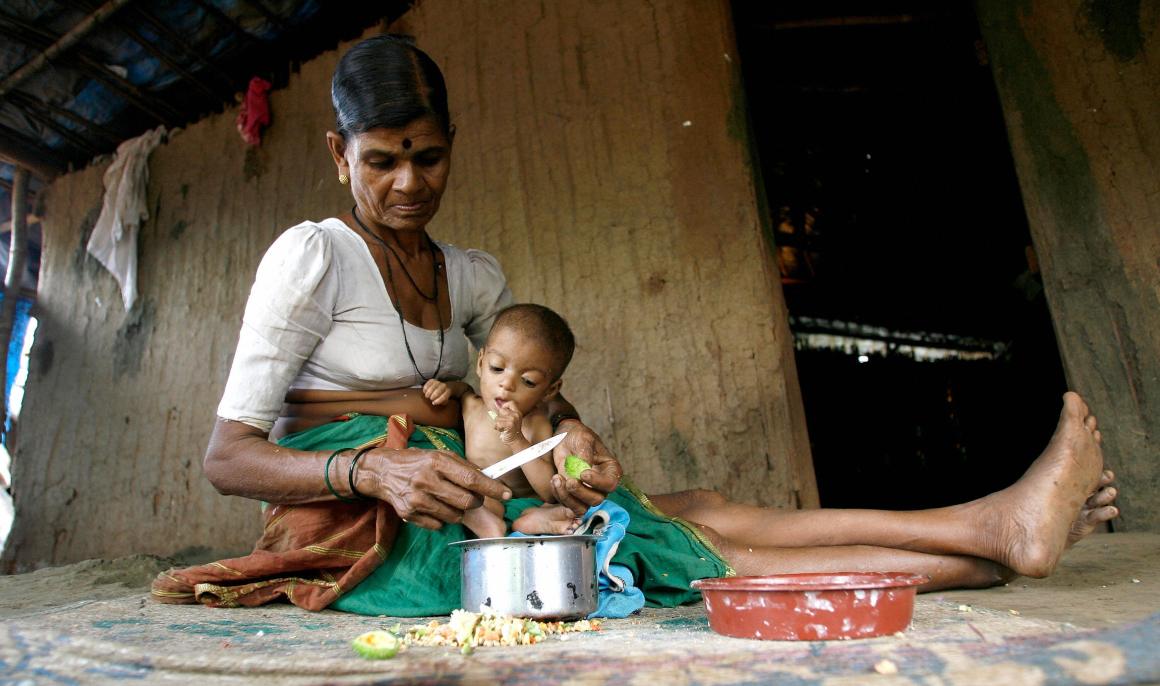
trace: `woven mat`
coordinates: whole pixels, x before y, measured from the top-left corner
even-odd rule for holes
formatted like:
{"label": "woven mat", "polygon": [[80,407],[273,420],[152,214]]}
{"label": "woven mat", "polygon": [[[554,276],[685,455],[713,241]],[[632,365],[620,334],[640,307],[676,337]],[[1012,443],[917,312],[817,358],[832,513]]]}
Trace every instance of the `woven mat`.
{"label": "woven mat", "polygon": [[[139,683],[260,684],[383,683],[454,684],[628,684],[645,686],[719,684],[949,684],[1127,684],[1160,682],[1160,613],[1134,624],[1098,632],[988,609],[977,609],[920,596],[911,629],[897,636],[854,641],[780,642],[731,639],[711,632],[701,606],[649,611],[628,619],[606,621],[603,630],[518,648],[479,648],[471,657],[441,648],[411,648],[390,661],[367,661],[355,656],[348,643],[361,632],[396,622],[332,612],[311,613],[286,605],[231,610],[159,605],[138,594],[113,599],[75,602],[50,609],[36,609],[0,622],[0,684],[104,684]],[[898,669],[897,674],[883,676],[874,670],[885,659]]]}

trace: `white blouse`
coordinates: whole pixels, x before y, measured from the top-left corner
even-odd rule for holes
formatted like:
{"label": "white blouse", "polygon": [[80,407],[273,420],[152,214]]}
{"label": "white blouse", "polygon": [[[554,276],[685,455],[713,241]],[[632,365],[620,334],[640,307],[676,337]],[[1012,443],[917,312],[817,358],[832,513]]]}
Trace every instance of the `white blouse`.
{"label": "white blouse", "polygon": [[444,255],[452,316],[445,332],[440,366],[439,332],[405,323],[406,339],[415,362],[408,356],[398,313],[390,300],[378,268],[364,240],[338,218],[304,223],[288,229],[273,243],[261,260],[245,312],[235,356],[217,416],[242,422],[268,432],[279,415],[288,389],[387,390],[422,385],[416,366],[428,379],[439,366],[438,378],[460,380],[467,374],[470,365],[467,340],[480,349],[497,313],[513,301],[497,259],[485,252],[436,243]]}

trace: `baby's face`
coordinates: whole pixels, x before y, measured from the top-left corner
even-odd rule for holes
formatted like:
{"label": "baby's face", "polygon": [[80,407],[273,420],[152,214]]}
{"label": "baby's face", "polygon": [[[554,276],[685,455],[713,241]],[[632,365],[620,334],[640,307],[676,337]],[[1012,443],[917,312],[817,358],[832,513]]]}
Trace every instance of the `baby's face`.
{"label": "baby's face", "polygon": [[507,328],[493,332],[479,358],[478,371],[480,382],[480,395],[488,409],[498,411],[509,405],[514,406],[524,416],[559,387],[560,383],[552,369],[554,358],[547,350]]}

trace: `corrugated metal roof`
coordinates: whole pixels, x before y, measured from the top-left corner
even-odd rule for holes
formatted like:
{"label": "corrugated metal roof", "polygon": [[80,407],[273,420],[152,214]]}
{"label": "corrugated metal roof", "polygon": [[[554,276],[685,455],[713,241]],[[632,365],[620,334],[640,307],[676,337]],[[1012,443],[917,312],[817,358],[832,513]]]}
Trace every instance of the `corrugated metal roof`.
{"label": "corrugated metal roof", "polygon": [[14,164],[32,169],[29,204],[35,216],[35,196],[53,175],[88,165],[95,158],[113,152],[119,143],[164,123],[168,128],[183,126],[234,104],[253,76],[262,76],[279,88],[297,65],[358,35],[376,23],[393,20],[404,13],[415,0],[362,3],[342,3],[313,0],[73,0],[0,0],[0,226],[9,223]]}

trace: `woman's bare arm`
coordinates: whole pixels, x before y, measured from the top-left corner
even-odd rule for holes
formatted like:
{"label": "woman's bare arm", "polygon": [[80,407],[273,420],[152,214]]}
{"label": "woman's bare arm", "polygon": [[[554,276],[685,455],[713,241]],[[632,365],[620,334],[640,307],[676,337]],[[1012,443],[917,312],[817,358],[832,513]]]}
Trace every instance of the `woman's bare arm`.
{"label": "woman's bare arm", "polygon": [[330,418],[348,412],[374,413],[383,416],[394,414],[409,414],[417,423],[453,428],[459,425],[459,407],[434,406],[426,399],[421,388],[407,388],[385,391],[333,391],[296,389],[287,393],[282,415],[288,417],[317,418],[321,417]]}
{"label": "woman's bare arm", "polygon": [[[361,458],[355,471],[355,487],[361,495],[386,501],[403,518],[426,528],[440,528],[442,524],[462,521],[463,511],[482,505],[484,496],[505,500],[511,497],[510,491],[503,483],[488,478],[472,466],[443,451],[409,449],[397,450],[373,449]],[[240,422],[219,419],[214,427],[204,461],[204,470],[208,479],[223,494],[236,495],[282,504],[304,503],[336,499],[325,484],[324,471],[331,452],[294,450],[271,443],[261,430]],[[331,463],[330,480],[335,493],[345,497],[353,497],[347,477],[354,450],[339,454]]]}
{"label": "woman's bare arm", "polygon": [[[556,501],[570,508],[578,516],[582,516],[590,506],[598,505],[616,488],[623,473],[620,463],[606,448],[597,434],[583,423],[574,407],[558,393],[548,403],[549,416],[556,433],[568,432],[567,438],[553,450],[552,457],[558,473],[551,477],[551,485]],[[583,472],[581,480],[570,478],[564,473],[564,464],[566,457],[571,454],[576,455],[590,464],[592,468]]]}
{"label": "woman's bare arm", "polygon": [[393,414],[408,414],[416,423],[447,428],[460,428],[461,416],[458,402],[451,400],[437,406],[428,401],[419,387],[388,391],[344,391],[294,390],[287,394],[287,400],[271,434],[274,439],[326,423],[343,414],[356,413],[389,416]]}

